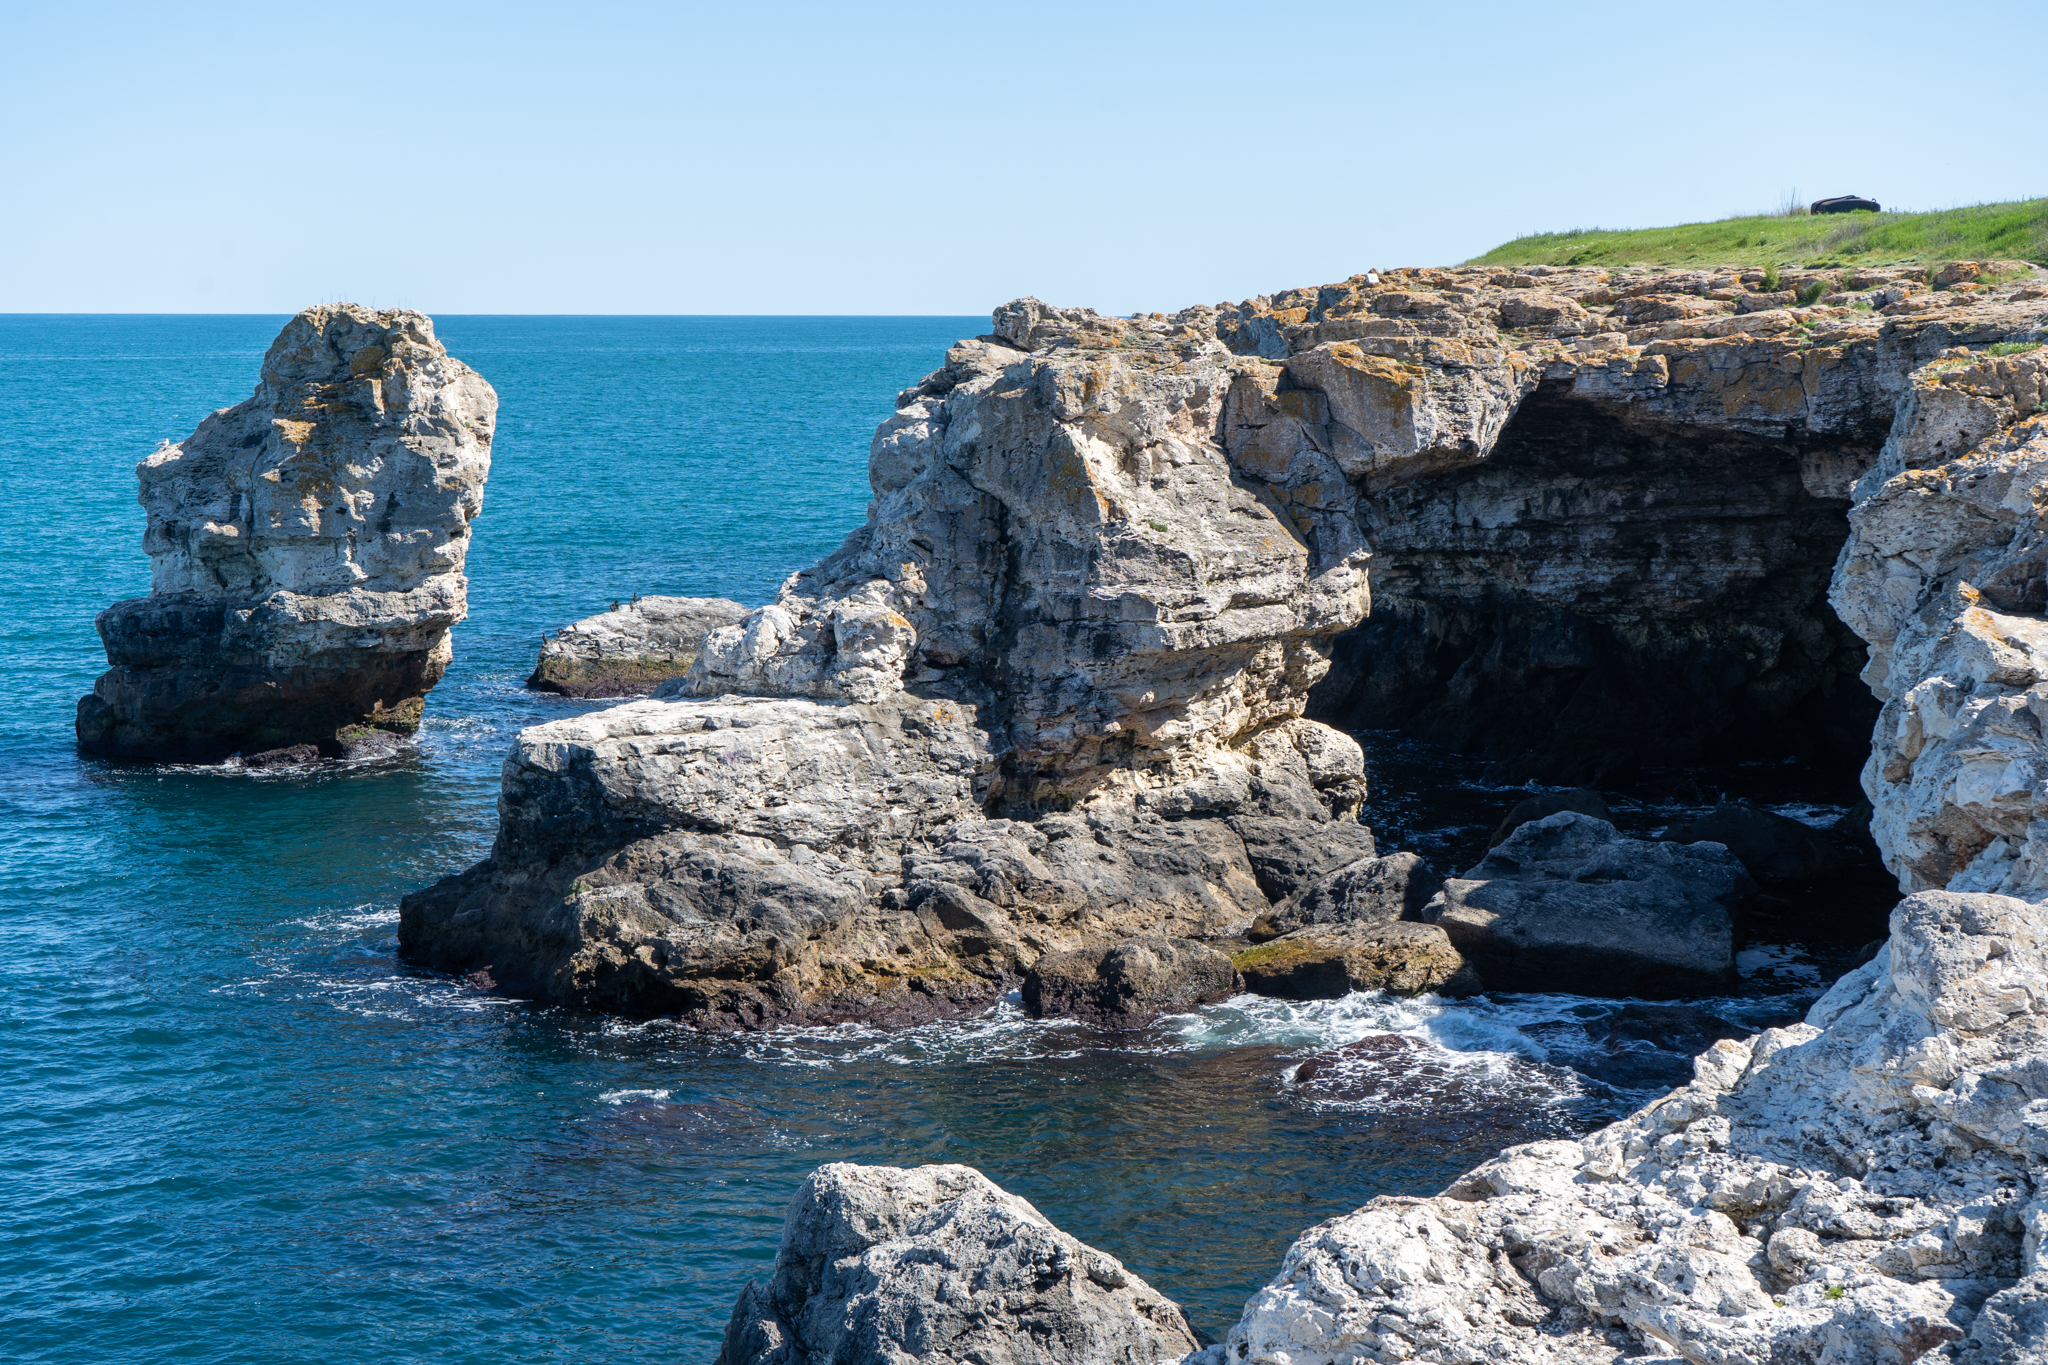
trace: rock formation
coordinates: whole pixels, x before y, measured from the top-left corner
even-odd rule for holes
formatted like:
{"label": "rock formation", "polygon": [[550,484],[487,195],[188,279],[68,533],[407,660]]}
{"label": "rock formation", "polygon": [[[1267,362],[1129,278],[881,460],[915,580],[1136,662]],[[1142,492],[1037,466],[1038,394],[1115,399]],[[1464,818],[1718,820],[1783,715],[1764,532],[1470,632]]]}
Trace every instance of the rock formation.
{"label": "rock formation", "polygon": [[[1226,1342],[1196,1356],[1217,1365],[1432,1361],[2029,1361],[2047,1358],[2048,934],[2043,927],[2039,637],[2048,589],[2037,484],[2048,285],[1955,272],[1941,292],[1900,270],[1820,274],[1821,303],[1787,308],[1737,272],[1401,271],[1235,305],[1121,322],[1021,301],[902,403],[876,440],[870,525],[741,626],[715,632],[664,710],[527,732],[507,774],[506,823],[494,861],[407,902],[407,940],[426,955],[455,922],[502,924],[456,962],[567,931],[544,961],[603,960],[647,982],[681,932],[754,934],[762,989],[805,1000],[808,943],[858,924],[857,941],[938,982],[1024,970],[1050,953],[1152,934],[1213,939],[1333,894],[1375,850],[1356,833],[1313,847],[1356,800],[1359,771],[1339,736],[1298,718],[1330,630],[1362,609],[1361,549],[1371,545],[1379,609],[1340,643],[1322,714],[1405,723],[1531,771],[1600,773],[1634,760],[1857,749],[1871,715],[1856,670],[1884,705],[1865,778],[1879,847],[1907,890],[1882,953],[1838,982],[1802,1023],[1707,1047],[1688,1086],[1586,1140],[1516,1147],[1432,1199],[1384,1199],[1306,1233]],[[1517,968],[1487,895],[1584,897],[1683,865],[1738,894],[1746,874],[1721,845],[1623,841],[1602,820],[1565,811],[1522,824],[1429,908],[1437,926],[1310,918],[1280,935],[1367,936],[1437,927],[1504,984]],[[800,762],[738,819],[698,752],[749,745],[738,726],[804,706],[863,736],[841,768],[897,785],[853,815],[904,842],[776,833],[832,771]],[[709,878],[688,868],[718,839],[844,889],[850,911],[797,933],[765,892],[741,920],[683,908],[601,922],[594,895],[635,906]],[[1727,895],[1709,893],[1723,920],[1702,951],[1663,964],[1703,983],[1725,968]],[[906,1250],[873,1277],[875,1295],[918,1283],[926,1261]],[[1316,960],[1348,985],[1367,948],[1329,943]],[[534,852],[614,822],[570,857]],[[807,700],[691,702],[751,690]],[[794,728],[759,746],[785,764]],[[572,868],[593,878],[552,909]],[[1609,946],[1613,923],[1574,952]]]}
{"label": "rock formation", "polygon": [[95,619],[111,666],[77,708],[80,747],[108,757],[203,760],[310,745],[331,756],[381,735],[410,734],[419,724],[424,700],[453,657],[449,630],[467,614],[463,559],[488,470],[497,396],[479,375],[447,354],[422,314],[341,304],[310,308],[290,321],[266,353],[253,397],[207,417],[185,441],[155,453],[138,466],[152,577],[150,596],[116,603]]}
{"label": "rock formation", "polygon": [[528,688],[581,698],[644,697],[659,685],[686,673],[695,661],[704,637],[712,630],[741,621],[748,609],[728,599],[645,596],[614,604],[608,611],[573,622],[545,640],[536,667],[527,681]]}
{"label": "rock formation", "polygon": [[1801,1024],[1711,1046],[1697,1059],[1693,1083],[1582,1141],[1539,1142],[1511,1149],[1431,1199],[1385,1197],[1303,1234],[1215,1356],[1242,1365],[1332,1365],[1339,1361],[1535,1361],[1590,1365],[1648,1356],[1697,1362],[1893,1362],[1935,1357],[2016,1365],[2048,1354],[2048,1267],[2042,1260],[2048,1197],[2040,1176],[2048,1157],[2048,928],[2037,905],[1994,895],[1924,892],[1898,905],[1887,950],[1837,983]]}
{"label": "rock formation", "polygon": [[823,1166],[807,1178],[788,1210],[773,1276],[767,1284],[749,1283],[734,1309],[716,1365],[810,1365],[814,1362],[920,1361],[933,1365],[1172,1365],[1197,1348],[1199,1342],[1178,1307],[1113,1258],[1059,1231],[1030,1205],[964,1165],[935,1165],[906,1170],[839,1163]]}
{"label": "rock formation", "polygon": [[1461,877],[1448,879],[1420,917],[1441,929],[1491,989],[1660,998],[1723,991],[1734,981],[1734,925],[1757,889],[1737,858],[1718,843],[1678,844],[1627,839],[1606,821],[1568,810],[1523,824]]}
{"label": "rock formation", "polygon": [[688,673],[644,702],[525,730],[506,766],[499,835],[489,860],[404,901],[400,944],[414,961],[484,971],[506,987],[606,1008],[678,1014],[712,1028],[790,1019],[914,1019],[984,1007],[1048,952],[1107,949],[1135,938],[1227,938],[1272,906],[1264,887],[1301,882],[1361,845],[1362,754],[1353,740],[1301,716],[1330,638],[1365,614],[1364,551],[1351,488],[1330,456],[1272,424],[1287,412],[1279,367],[1229,351],[1206,314],[1136,324],[1024,303],[999,312],[994,336],[958,345],[875,435],[870,467],[875,497],[866,526],[742,622],[710,631]]}
{"label": "rock formation", "polygon": [[1304,715],[1335,637],[1365,617],[1367,544],[1386,592],[1323,696],[1331,714],[1406,719],[1465,744],[1554,768],[1622,763],[1648,743],[1675,759],[1709,742],[1795,748],[1810,729],[1858,744],[1861,647],[1821,600],[1853,482],[1869,470],[1914,369],[1961,341],[1980,347],[2042,330],[2031,284],[1928,292],[1894,272],[1824,281],[1838,292],[1816,307],[1738,312],[1748,280],[1714,273],[1407,271],[1236,305],[1124,320],[1022,300],[996,312],[992,334],[957,345],[875,434],[868,522],[766,606],[706,635],[695,663],[646,702],[525,731],[506,769],[500,835],[487,861],[405,901],[400,940],[409,958],[562,1000],[732,1027],[782,1019],[911,1018],[980,1007],[1051,951],[1102,951],[1137,937],[1227,939],[1359,855],[1363,760],[1353,741]]}
{"label": "rock formation", "polygon": [[1861,642],[1826,605],[1852,485],[1875,465],[1910,375],[1951,347],[2032,338],[2042,329],[2037,279],[1974,292],[1929,292],[1914,271],[1822,271],[1786,281],[1829,291],[1811,308],[1756,295],[1761,273],[1537,269],[1518,274],[1499,270],[1393,272],[1375,289],[1354,282],[1253,300],[1218,319],[1234,338],[1285,364],[1331,448],[1383,451],[1349,461],[1373,554],[1373,619],[1343,638],[1311,713],[1345,726],[1392,726],[1498,760],[1502,776],[1576,782],[1625,775],[1632,765],[1798,755],[1852,765],[1863,758],[1875,706],[1855,676],[1865,660]]}
{"label": "rock formation", "polygon": [[1230,958],[1215,949],[1187,939],[1141,937],[1107,948],[1088,948],[1043,954],[1026,971],[1020,996],[1032,1016],[1076,1018],[1113,1028],[1143,1024],[1162,1014],[1181,1013],[1231,995],[1240,984]]}
{"label": "rock formation", "polygon": [[2048,897],[2048,752],[2041,735],[2048,708],[2048,534],[2041,512],[2048,495],[2048,347],[2001,355],[1955,348],[1913,373],[1879,463],[1859,480],[1832,598],[1842,618],[1871,645],[1864,677],[1883,705],[1862,783],[1874,806],[1871,831],[1904,889],[1996,891],[2038,901]]}

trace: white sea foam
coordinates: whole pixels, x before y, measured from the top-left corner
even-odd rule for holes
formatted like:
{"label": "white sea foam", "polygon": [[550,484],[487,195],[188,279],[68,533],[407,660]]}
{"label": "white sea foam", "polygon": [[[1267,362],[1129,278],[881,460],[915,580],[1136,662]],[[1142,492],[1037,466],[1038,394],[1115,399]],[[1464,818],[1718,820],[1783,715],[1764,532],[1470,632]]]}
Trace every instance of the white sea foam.
{"label": "white sea foam", "polygon": [[671,1098],[672,1093],[671,1089],[627,1088],[601,1092],[597,1098],[601,1102],[615,1106],[629,1103],[635,1100],[646,1100],[665,1101]]}

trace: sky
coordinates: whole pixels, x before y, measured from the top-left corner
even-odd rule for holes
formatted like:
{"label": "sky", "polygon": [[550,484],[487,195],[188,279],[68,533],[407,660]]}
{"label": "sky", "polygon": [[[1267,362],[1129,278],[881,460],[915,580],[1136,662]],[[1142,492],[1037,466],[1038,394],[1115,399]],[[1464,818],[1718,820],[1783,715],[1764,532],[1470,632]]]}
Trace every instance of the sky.
{"label": "sky", "polygon": [[338,299],[448,313],[977,314],[1020,294],[1118,314],[1240,299],[1384,266],[1456,263],[1525,232],[1699,221],[1852,191],[1911,210],[2048,195],[2048,140],[2014,73],[2048,48],[2048,3],[1602,3],[1209,4],[1205,3],[601,3],[115,4],[0,0],[0,312],[285,312]]}

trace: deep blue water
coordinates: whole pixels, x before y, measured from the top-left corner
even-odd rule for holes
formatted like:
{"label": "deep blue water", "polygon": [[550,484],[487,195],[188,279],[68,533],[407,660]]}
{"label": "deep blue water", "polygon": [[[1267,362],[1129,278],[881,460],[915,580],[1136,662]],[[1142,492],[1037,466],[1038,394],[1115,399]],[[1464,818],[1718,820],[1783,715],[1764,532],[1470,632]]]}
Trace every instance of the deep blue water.
{"label": "deep blue water", "polygon": [[[281,317],[0,317],[0,654],[12,686],[0,733],[0,1358],[11,1361],[709,1361],[739,1287],[770,1264],[784,1206],[803,1174],[824,1160],[968,1161],[1034,1202],[1063,1227],[1125,1259],[1219,1336],[1298,1230],[1382,1192],[1428,1192],[1505,1142],[1588,1125],[1615,1102],[1509,1065],[1500,1048],[1540,1054],[1514,1026],[1609,1009],[1561,998],[1463,1005],[1234,1002],[1121,1041],[1022,1020],[1007,1005],[984,1020],[893,1035],[846,1030],[721,1039],[494,999],[401,965],[394,952],[398,897],[479,857],[492,837],[498,764],[517,728],[581,705],[522,691],[541,634],[633,591],[769,599],[781,578],[832,548],[864,516],[867,437],[894,399],[984,319],[440,318],[438,332],[502,397],[493,470],[469,558],[471,612],[415,753],[374,767],[287,776],[90,763],[72,749],[72,707],[104,665],[91,620],[97,608],[148,587],[132,464],[212,410],[244,399]],[[1319,1091],[1287,1083],[1293,1059],[1389,1028],[1468,1050],[1457,1081],[1371,1078]]]}

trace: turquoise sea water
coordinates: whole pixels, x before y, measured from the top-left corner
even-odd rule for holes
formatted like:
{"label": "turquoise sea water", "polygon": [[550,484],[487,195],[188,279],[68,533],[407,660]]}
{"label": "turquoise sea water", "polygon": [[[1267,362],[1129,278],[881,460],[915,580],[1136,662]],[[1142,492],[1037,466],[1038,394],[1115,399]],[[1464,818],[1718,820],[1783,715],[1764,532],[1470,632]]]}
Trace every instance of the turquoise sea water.
{"label": "turquoise sea water", "polygon": [[[1611,1006],[1545,998],[1464,1005],[1232,1002],[1121,1041],[1021,1019],[1009,1004],[981,1020],[890,1035],[849,1029],[719,1039],[497,999],[407,968],[394,955],[398,897],[481,856],[492,836],[498,764],[518,727],[586,706],[521,690],[541,634],[633,591],[732,596],[753,606],[862,520],[868,436],[894,399],[984,319],[441,318],[438,332],[502,397],[493,470],[468,562],[472,610],[415,752],[372,767],[283,776],[86,762],[71,746],[72,707],[103,666],[93,612],[148,587],[132,464],[211,410],[244,399],[281,317],[0,317],[0,651],[12,688],[0,731],[0,1353],[8,1361],[710,1361],[739,1287],[770,1266],[783,1208],[804,1173],[825,1160],[970,1162],[1137,1269],[1219,1336],[1298,1230],[1382,1192],[1427,1192],[1506,1142],[1589,1126],[1622,1101],[1507,1059],[1541,1054],[1518,1025],[1594,1017]],[[1388,1029],[1463,1050],[1433,1076],[1365,1074],[1319,1089],[1288,1083],[1296,1059]]]}

